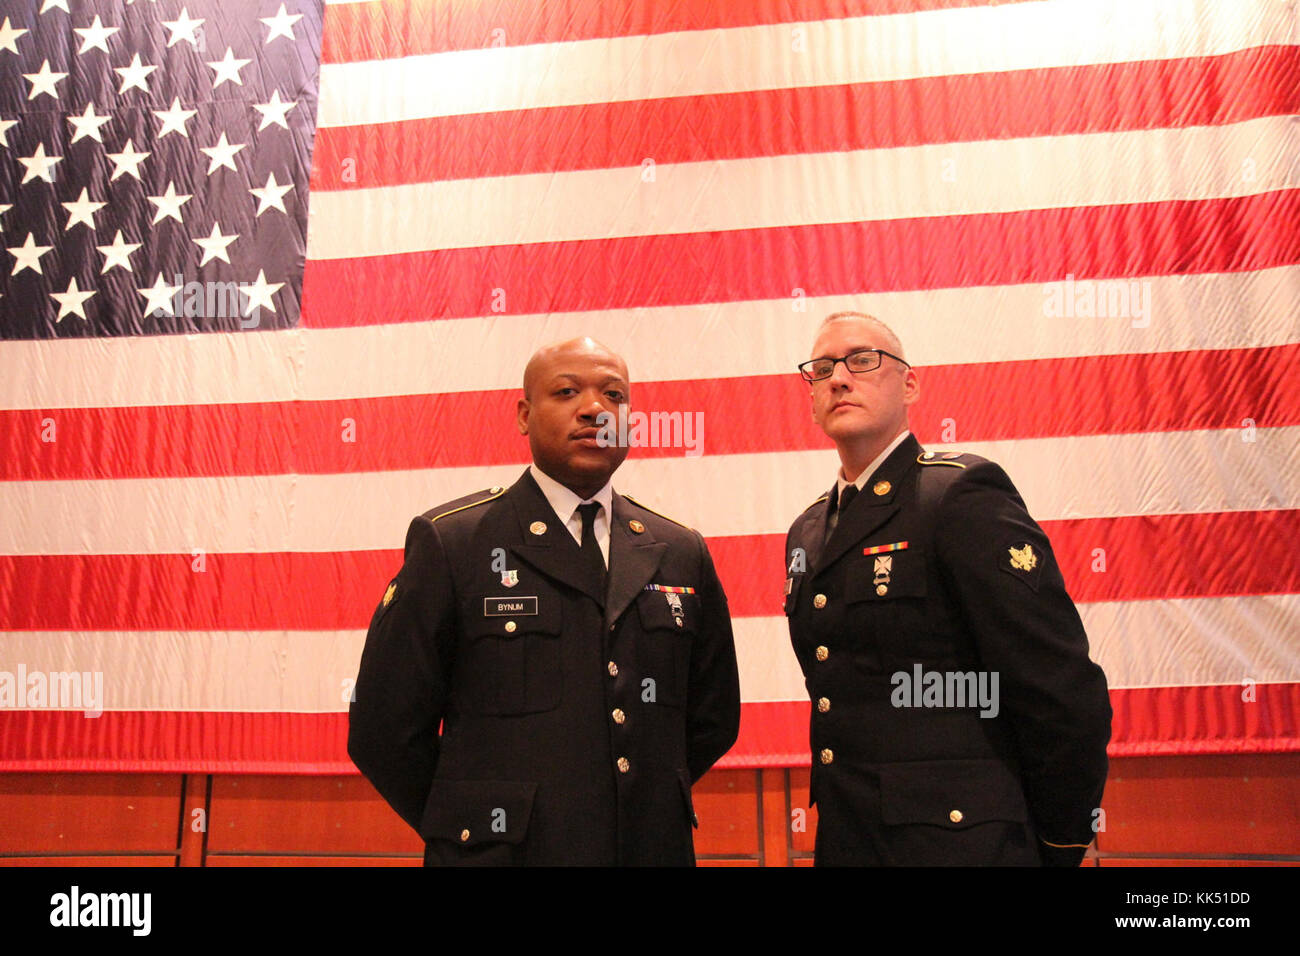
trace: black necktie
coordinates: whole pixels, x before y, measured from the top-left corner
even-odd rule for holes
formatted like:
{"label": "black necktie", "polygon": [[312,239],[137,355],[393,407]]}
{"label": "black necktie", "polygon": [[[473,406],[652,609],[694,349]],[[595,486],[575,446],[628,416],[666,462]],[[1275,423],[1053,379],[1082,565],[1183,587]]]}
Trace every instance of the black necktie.
{"label": "black necktie", "polygon": [[596,586],[597,593],[604,594],[606,567],[601,550],[595,536],[594,527],[595,518],[602,506],[598,501],[580,505],[576,508],[582,519],[581,541],[580,546],[590,579]]}
{"label": "black necktie", "polygon": [[828,516],[826,536],[827,541],[834,530],[842,520],[844,513],[858,493],[857,485],[851,484],[845,487],[838,497],[837,502],[832,500],[832,505],[838,505],[832,508]]}

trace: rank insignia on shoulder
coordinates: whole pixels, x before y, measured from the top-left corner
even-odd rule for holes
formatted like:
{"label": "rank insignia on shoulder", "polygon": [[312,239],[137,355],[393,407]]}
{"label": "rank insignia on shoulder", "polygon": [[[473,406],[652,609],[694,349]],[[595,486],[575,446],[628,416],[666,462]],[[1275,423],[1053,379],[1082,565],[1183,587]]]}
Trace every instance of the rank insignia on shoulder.
{"label": "rank insignia on shoulder", "polygon": [[389,585],[383,597],[382,602],[383,607],[387,608],[392,602],[396,594],[397,588],[396,582],[389,583]]}
{"label": "rank insignia on shoulder", "polygon": [[1012,546],[1008,549],[1010,556],[1010,563],[1012,568],[1028,572],[1033,570],[1038,562],[1037,555],[1033,552],[1031,544],[1025,543],[1021,549]]}
{"label": "rank insignia on shoulder", "polygon": [[1000,553],[999,566],[1002,570],[1020,580],[1036,592],[1039,585],[1039,579],[1043,563],[1040,559],[1040,555],[1029,541],[1013,541]]}

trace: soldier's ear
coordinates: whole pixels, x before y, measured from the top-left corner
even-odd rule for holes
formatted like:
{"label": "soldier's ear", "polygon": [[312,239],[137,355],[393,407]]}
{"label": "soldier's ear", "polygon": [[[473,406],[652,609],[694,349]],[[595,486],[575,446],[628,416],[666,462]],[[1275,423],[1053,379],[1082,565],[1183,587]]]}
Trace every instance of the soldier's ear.
{"label": "soldier's ear", "polygon": [[914,368],[906,368],[905,374],[904,395],[903,399],[904,405],[910,405],[919,400],[921,392],[919,377]]}
{"label": "soldier's ear", "polygon": [[530,410],[530,402],[525,398],[520,398],[517,404],[517,426],[521,435],[528,435],[528,421]]}

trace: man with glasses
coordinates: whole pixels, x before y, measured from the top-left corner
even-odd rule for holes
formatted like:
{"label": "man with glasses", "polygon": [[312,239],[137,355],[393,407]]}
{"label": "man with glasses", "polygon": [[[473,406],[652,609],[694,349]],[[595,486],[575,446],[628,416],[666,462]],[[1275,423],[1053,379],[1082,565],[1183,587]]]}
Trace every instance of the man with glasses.
{"label": "man with glasses", "polygon": [[629,398],[627,365],[605,347],[585,338],[542,349],[528,362],[515,424],[528,439],[533,463],[510,488],[494,488],[439,506],[410,522],[402,568],[388,586],[370,624],[350,712],[348,753],[393,808],[426,840],[426,865],[694,865],[691,786],[737,739],[740,705],[737,665],[726,599],[702,536],[614,491],[610,479],[629,451],[601,440],[602,414],[616,415]]}
{"label": "man with glasses", "polygon": [[1104,674],[1089,658],[1087,637],[1046,538],[1001,467],[973,454],[926,452],[908,430],[908,409],[920,396],[920,381],[892,330],[872,316],[845,311],[826,318],[800,374],[809,383],[813,419],[837,445],[841,466],[834,487],[797,518],[788,534],[785,615],[811,700],[811,799],[818,808],[817,865],[1078,865],[1092,839],[1106,774],[1111,713]]}

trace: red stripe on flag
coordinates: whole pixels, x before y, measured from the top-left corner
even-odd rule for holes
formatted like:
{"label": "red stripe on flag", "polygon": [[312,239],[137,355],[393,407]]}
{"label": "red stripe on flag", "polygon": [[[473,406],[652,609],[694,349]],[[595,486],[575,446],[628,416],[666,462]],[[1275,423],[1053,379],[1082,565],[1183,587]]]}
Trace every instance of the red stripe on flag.
{"label": "red stripe on flag", "polygon": [[[42,480],[278,474],[327,474],[528,463],[527,441],[504,425],[514,419],[517,389],[500,390],[311,402],[0,411],[0,480]],[[1300,391],[1288,385],[1300,358],[1300,344],[1252,349],[1145,353],[924,367],[922,397],[910,412],[913,429],[923,443],[942,441],[942,421],[953,419],[962,442],[1235,427],[1247,416],[1260,428],[1300,424]],[[790,374],[635,384],[634,410],[704,414],[702,453],[709,455],[790,451],[831,447],[807,414],[807,387],[792,369]],[[636,447],[632,457],[676,458],[685,452],[678,447]],[[970,402],[971,395],[1033,395],[1034,401]],[[447,422],[499,422],[503,427],[467,433]],[[344,418],[354,421],[356,442],[341,441]],[[58,441],[43,441],[49,419],[54,421]],[[276,441],[249,441],[246,436],[278,436]],[[1076,322],[1130,321],[1080,318]]]}
{"label": "red stripe on flag", "polygon": [[931,77],[908,80],[519,110],[321,129],[316,138],[312,190],[339,190],[441,180],[636,166],[647,156],[661,164],[1113,131],[1225,124],[1260,117],[1300,112],[1300,46],[1270,46],[1210,57]]}
{"label": "red stripe on flag", "polygon": [[[197,559],[188,554],[0,556],[0,617],[8,630],[334,630],[365,629],[386,585],[402,564],[401,548],[390,550],[339,552],[214,553],[203,556],[203,571],[194,570]],[[1300,535],[1300,510],[1281,510],[1133,516],[1043,522],[1071,594],[1077,602],[1300,593],[1300,565],[1292,544]],[[712,537],[707,540],[734,617],[782,615],[785,556],[783,534]],[[1104,550],[1104,571],[1099,569],[1096,549]],[[797,517],[783,514],[781,524]]]}
{"label": "red stripe on flag", "polygon": [[493,316],[497,290],[505,290],[510,311],[517,315],[785,298],[800,290],[807,296],[1046,282],[1066,277],[1099,278],[1255,270],[1300,262],[1300,188],[1236,198],[1057,208],[1016,212],[453,249],[334,260],[306,261],[302,323],[309,327],[344,327],[456,317]]}
{"label": "red stripe on flag", "polygon": [[618,4],[600,0],[566,0],[532,4],[511,0],[386,0],[379,2],[326,5],[323,29],[322,60],[327,63],[393,58],[458,50],[761,25],[804,22],[999,4],[999,0],[781,0],[775,3],[743,3],[706,1],[664,3],[660,0],[626,0]]}
{"label": "red stripe on flag", "polygon": [[[309,774],[357,773],[346,753],[347,714],[313,714],[222,712],[107,712],[95,719],[76,712],[2,709],[0,713],[0,772],[108,771]],[[1252,702],[1242,701],[1243,687],[1236,685],[1122,689],[1109,692],[1115,715],[1109,754],[1114,757],[1196,753],[1207,754],[1284,752],[1300,750],[1300,731],[1293,716],[1300,712],[1300,682],[1256,685]],[[808,766],[808,701],[744,703],[738,742],[716,765],[720,768]]]}

